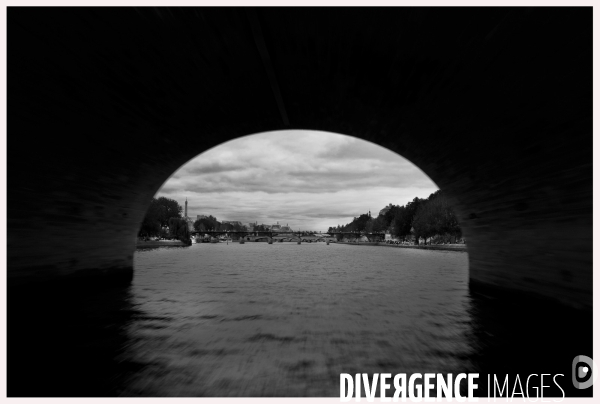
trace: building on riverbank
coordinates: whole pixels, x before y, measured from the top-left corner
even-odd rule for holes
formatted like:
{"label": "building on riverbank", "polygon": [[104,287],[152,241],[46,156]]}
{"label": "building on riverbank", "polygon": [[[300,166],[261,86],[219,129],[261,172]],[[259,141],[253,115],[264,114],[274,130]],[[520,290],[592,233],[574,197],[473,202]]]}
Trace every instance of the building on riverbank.
{"label": "building on riverbank", "polygon": [[293,232],[287,223],[285,226],[279,224],[279,222],[277,222],[277,223],[270,226],[271,227],[271,231],[278,232]]}

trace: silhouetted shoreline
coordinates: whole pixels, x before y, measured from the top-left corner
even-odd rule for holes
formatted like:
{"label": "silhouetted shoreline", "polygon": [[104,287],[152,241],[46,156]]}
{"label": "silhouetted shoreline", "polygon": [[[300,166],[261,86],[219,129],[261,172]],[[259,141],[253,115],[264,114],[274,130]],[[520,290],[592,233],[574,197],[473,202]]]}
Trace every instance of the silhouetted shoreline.
{"label": "silhouetted shoreline", "polygon": [[338,242],[335,244],[358,245],[362,245],[381,246],[403,248],[421,249],[430,250],[441,250],[452,251],[467,252],[467,245],[465,244],[427,245],[419,245],[397,244],[389,244],[382,242],[357,242],[359,243],[351,242]]}
{"label": "silhouetted shoreline", "polygon": [[183,242],[179,240],[158,240],[154,241],[138,241],[136,245],[137,248],[150,247],[171,246],[185,246],[187,245]]}

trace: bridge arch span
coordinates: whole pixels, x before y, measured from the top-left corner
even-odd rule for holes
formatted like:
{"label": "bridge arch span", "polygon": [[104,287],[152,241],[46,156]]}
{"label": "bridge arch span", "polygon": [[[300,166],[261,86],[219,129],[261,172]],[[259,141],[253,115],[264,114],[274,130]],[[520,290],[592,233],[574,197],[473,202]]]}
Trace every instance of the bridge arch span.
{"label": "bridge arch span", "polygon": [[[150,200],[166,179],[189,159],[224,142],[249,134],[294,128],[341,133],[373,142],[403,156],[423,170],[452,200],[468,242],[471,287],[557,300],[568,305],[589,309],[592,305],[592,89],[590,20],[587,10],[572,10],[557,23],[544,16],[552,10],[436,10],[386,9],[256,10],[262,27],[261,42],[252,33],[245,9],[207,9],[198,11],[213,24],[201,24],[182,10],[172,9],[167,19],[145,9],[100,10],[102,9],[11,9],[10,83],[10,122],[8,202],[8,284],[28,285],[36,282],[104,279],[107,283],[128,282],[132,276],[136,234]],[[44,40],[29,34],[43,28]],[[108,34],[104,26],[106,18],[113,21]],[[364,30],[364,21],[379,22]],[[40,243],[31,241],[50,234]]]}

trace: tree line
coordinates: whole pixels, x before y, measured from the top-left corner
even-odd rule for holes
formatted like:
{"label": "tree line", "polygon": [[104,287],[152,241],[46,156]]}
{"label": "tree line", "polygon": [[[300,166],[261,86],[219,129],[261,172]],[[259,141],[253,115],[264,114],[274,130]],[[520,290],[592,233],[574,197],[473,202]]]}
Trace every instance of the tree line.
{"label": "tree line", "polygon": [[144,218],[137,236],[146,238],[151,237],[174,238],[179,240],[187,244],[191,243],[190,238],[190,234],[186,220],[180,215],[183,209],[176,200],[163,197],[153,198]]}
{"label": "tree line", "polygon": [[[224,231],[235,232],[237,231],[244,232],[249,230],[257,233],[258,236],[262,235],[271,234],[271,230],[265,225],[256,225],[249,229],[245,226],[237,223],[220,223],[217,218],[211,215],[210,216],[196,220],[193,225],[195,231],[201,232],[208,231]],[[240,237],[234,233],[231,236],[234,240]]]}
{"label": "tree line", "polygon": [[330,227],[327,232],[381,233],[389,231],[392,236],[401,240],[406,240],[412,237],[417,245],[419,238],[447,242],[454,242],[459,238],[463,236],[456,216],[452,209],[448,199],[440,189],[426,198],[416,198],[404,205],[393,205],[384,213],[373,219],[370,213],[360,215],[344,226]]}
{"label": "tree line", "polygon": [[194,229],[199,232],[208,231],[244,231],[246,230],[245,226],[235,223],[222,223],[218,221],[216,217],[209,215],[208,217],[202,218],[195,221],[193,225]]}

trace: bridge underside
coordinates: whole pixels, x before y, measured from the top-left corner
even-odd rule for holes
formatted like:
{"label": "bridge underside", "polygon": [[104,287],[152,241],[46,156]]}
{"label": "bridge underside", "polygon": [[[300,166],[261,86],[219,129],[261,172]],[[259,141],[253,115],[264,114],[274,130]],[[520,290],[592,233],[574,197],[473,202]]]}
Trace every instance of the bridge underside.
{"label": "bridge underside", "polygon": [[426,173],[452,199],[468,244],[471,287],[550,300],[590,310],[592,301],[592,9],[417,9],[258,9],[255,15],[243,9],[204,9],[200,10],[9,8],[8,78],[10,137],[8,144],[8,287],[52,281],[114,284],[131,281],[136,234],[151,198],[172,173],[194,156],[226,141],[254,133],[293,128],[335,132],[365,139],[406,157]]}

